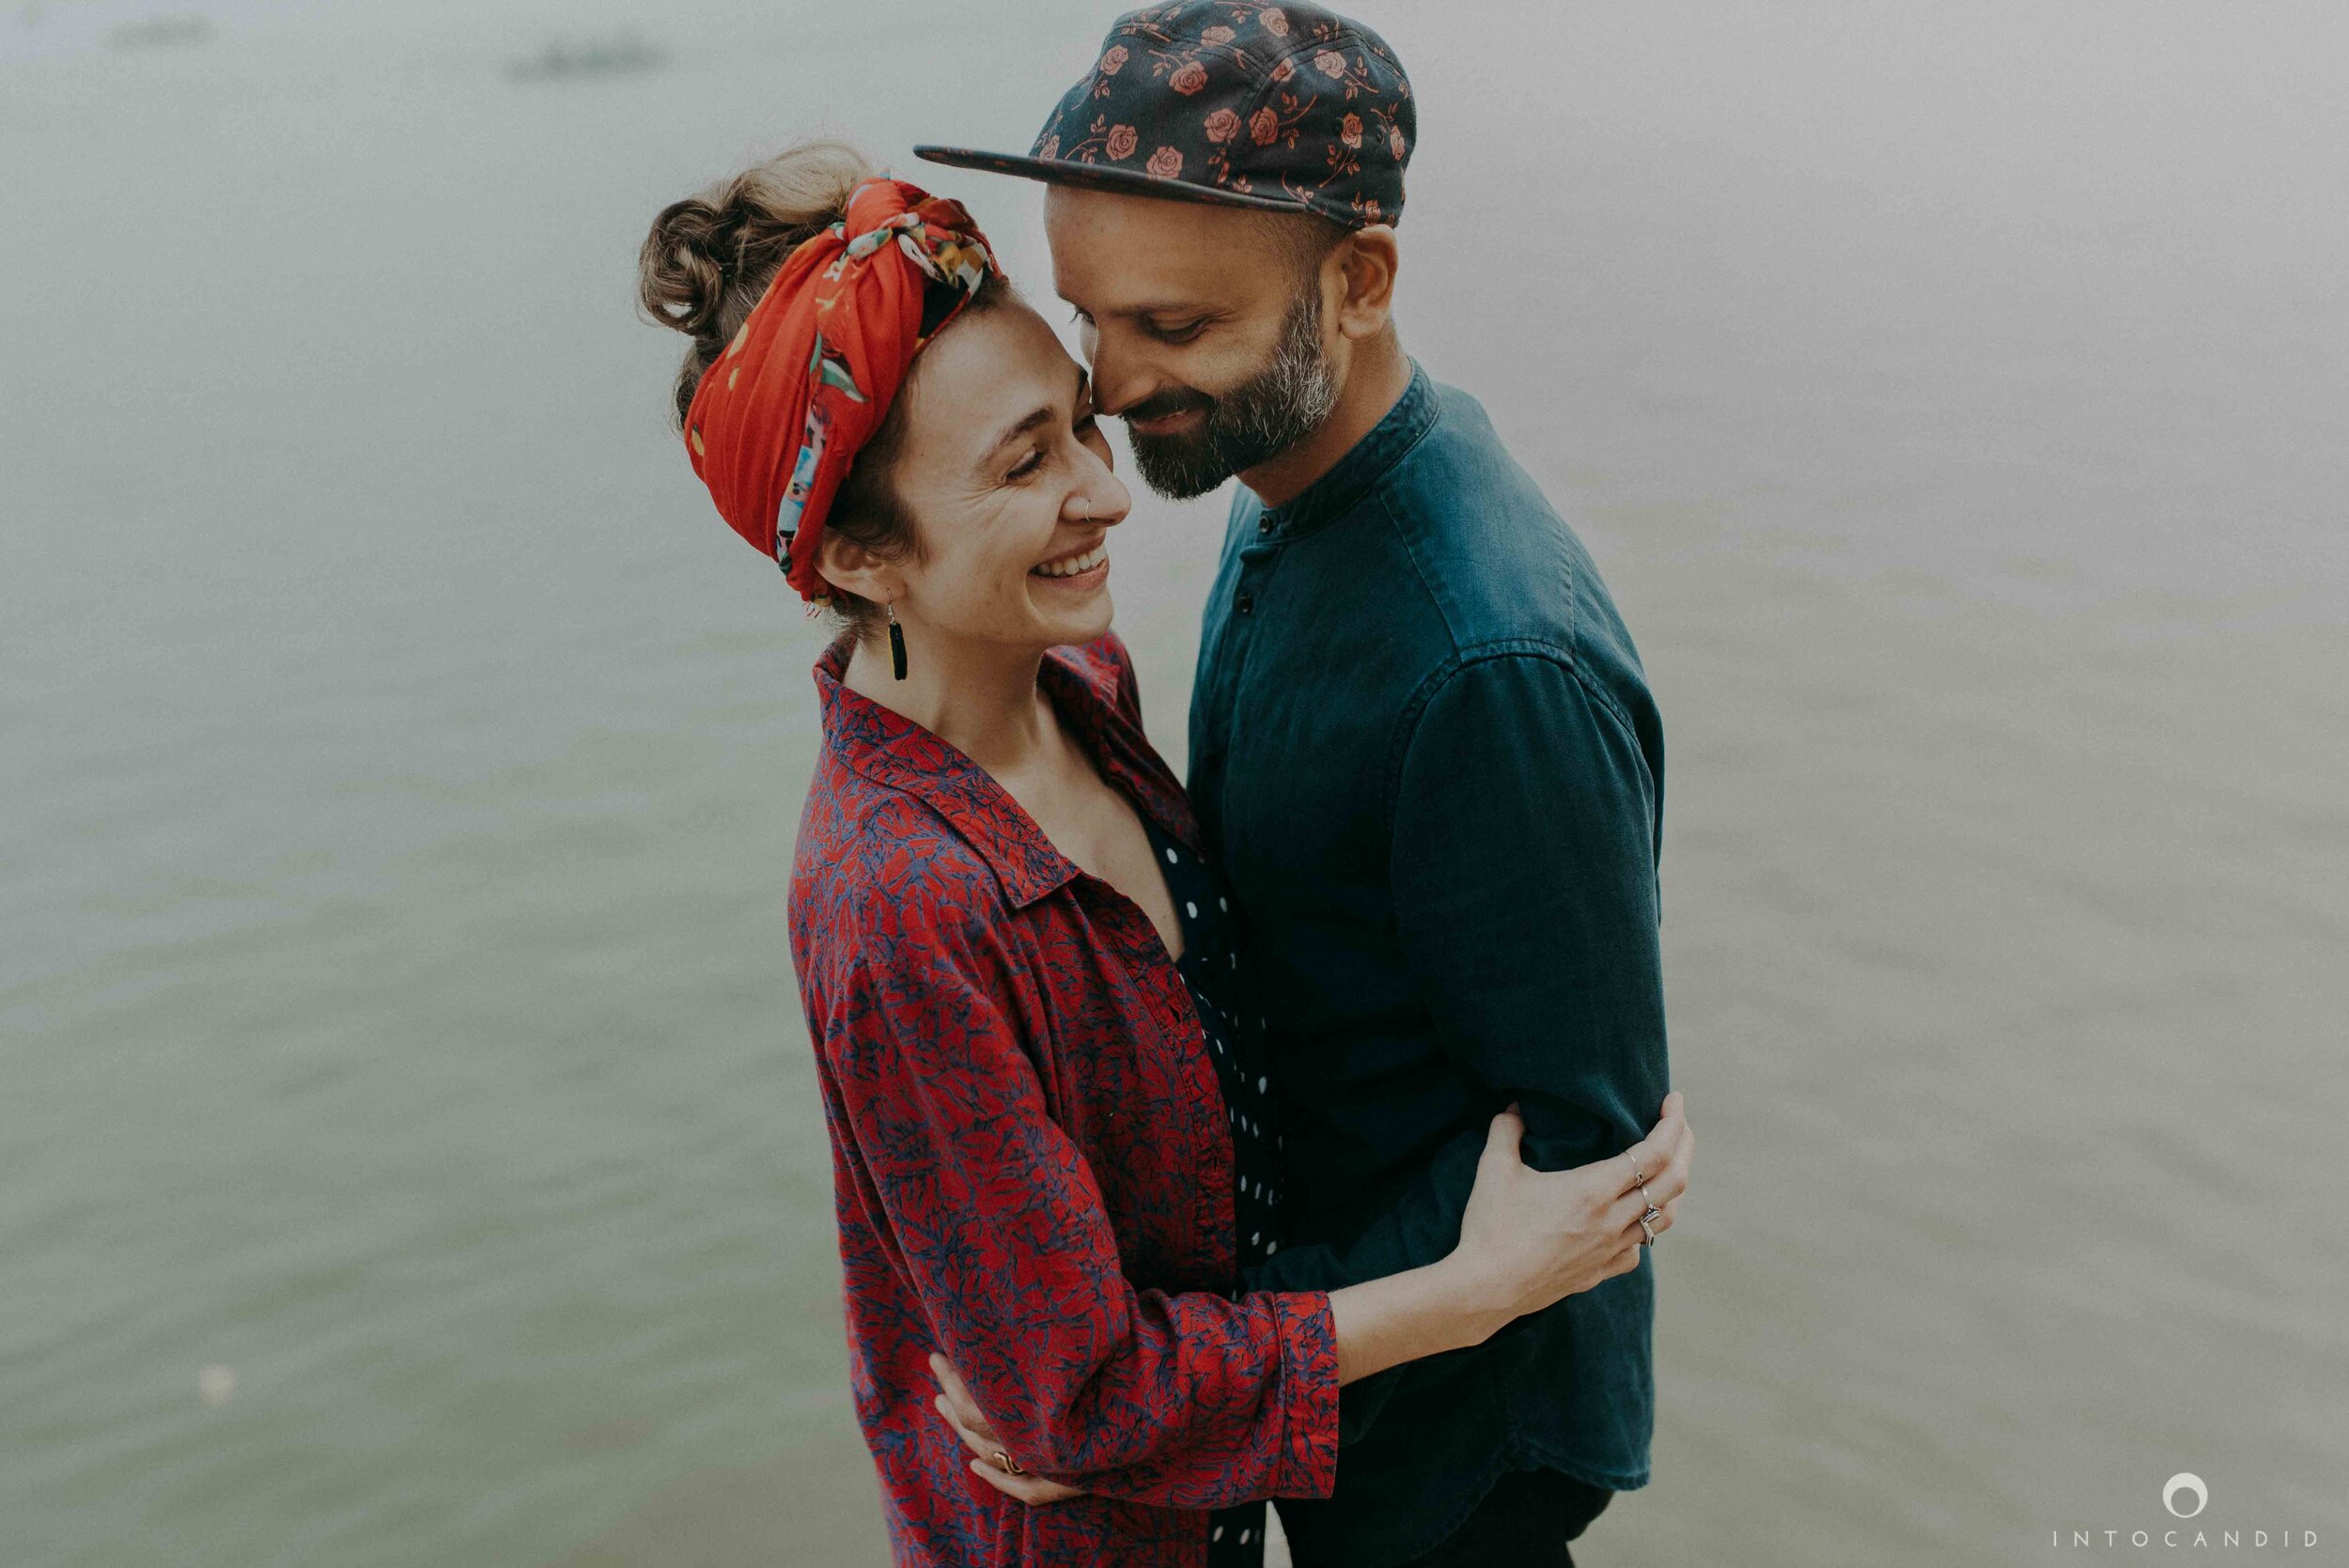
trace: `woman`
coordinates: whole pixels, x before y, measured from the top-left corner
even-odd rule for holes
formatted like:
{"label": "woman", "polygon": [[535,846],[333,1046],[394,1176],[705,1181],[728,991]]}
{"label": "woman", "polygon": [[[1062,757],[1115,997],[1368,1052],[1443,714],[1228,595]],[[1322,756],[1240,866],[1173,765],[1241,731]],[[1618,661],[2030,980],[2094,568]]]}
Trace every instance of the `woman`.
{"label": "woman", "polygon": [[[676,393],[691,459],[727,521],[846,628],[815,667],[826,738],[801,825],[790,894],[791,939],[832,1136],[857,1410],[878,1465],[896,1559],[908,1564],[1224,1564],[1261,1560],[1264,1498],[1327,1496],[1337,1461],[1337,1388],[1402,1361],[1480,1342],[1511,1319],[1631,1268],[1684,1188],[1688,1140],[1674,1097],[1651,1138],[1617,1159],[1548,1175],[1517,1161],[1515,1116],[1499,1117],[1455,1253],[1436,1265],[1325,1294],[1238,1291],[1244,1266],[1278,1247],[1277,1140],[1245,960],[1181,789],[1143,737],[1132,668],[1111,627],[1107,536],[1128,510],[1080,367],[997,271],[986,241],[959,205],[872,174],[851,148],[815,142],[661,212],[643,250],[645,304],[693,338]],[[979,1412],[965,1434],[936,1406],[935,1355],[957,1368]]]}

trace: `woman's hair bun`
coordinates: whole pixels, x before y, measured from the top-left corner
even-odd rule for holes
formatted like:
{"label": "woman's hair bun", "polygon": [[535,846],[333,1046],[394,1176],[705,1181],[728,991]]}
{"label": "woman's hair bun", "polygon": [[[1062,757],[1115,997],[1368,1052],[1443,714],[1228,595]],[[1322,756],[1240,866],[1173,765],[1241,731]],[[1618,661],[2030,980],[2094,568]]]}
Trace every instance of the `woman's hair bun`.
{"label": "woman's hair bun", "polygon": [[696,338],[680,373],[677,399],[680,416],[703,370],[739,330],[788,256],[801,243],[844,216],[848,197],[859,183],[878,172],[861,150],[844,140],[827,137],[805,139],[695,194],[673,203],[657,215],[640,251],[639,303],[650,319]]}

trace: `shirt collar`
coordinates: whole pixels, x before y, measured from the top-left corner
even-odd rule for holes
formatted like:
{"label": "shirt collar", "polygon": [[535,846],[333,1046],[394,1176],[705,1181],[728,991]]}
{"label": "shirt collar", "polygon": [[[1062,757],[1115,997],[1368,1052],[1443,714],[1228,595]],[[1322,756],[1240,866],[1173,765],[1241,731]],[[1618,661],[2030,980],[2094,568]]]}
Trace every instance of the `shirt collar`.
{"label": "shirt collar", "polygon": [[[1080,874],[1007,791],[965,753],[928,729],[844,686],[842,678],[852,643],[845,636],[827,648],[814,668],[826,745],[844,764],[872,782],[920,800],[988,862],[1013,908],[1023,908],[1056,891]],[[1038,677],[1064,726],[1105,776],[1165,831],[1197,853],[1200,837],[1188,800],[1141,731],[1116,708],[1118,667],[1107,658],[1092,659],[1084,649],[1054,648],[1046,653]]]}
{"label": "shirt collar", "polygon": [[1265,532],[1283,537],[1298,537],[1346,514],[1403,457],[1434,424],[1439,411],[1434,384],[1414,358],[1408,387],[1388,412],[1324,474],[1285,504],[1264,510]]}

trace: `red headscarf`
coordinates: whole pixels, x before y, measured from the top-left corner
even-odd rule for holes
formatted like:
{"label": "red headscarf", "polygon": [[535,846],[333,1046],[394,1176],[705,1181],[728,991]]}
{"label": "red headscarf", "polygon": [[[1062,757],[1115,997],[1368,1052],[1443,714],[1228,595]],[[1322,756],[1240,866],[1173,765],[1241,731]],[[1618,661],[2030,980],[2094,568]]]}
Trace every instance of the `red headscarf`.
{"label": "red headscarf", "polygon": [[852,461],[882,423],[918,351],[978,290],[994,265],[987,241],[962,205],[898,180],[873,178],[855,187],[844,219],[794,250],[725,352],[703,375],[688,412],[685,436],[693,465],[726,521],[750,543],[773,558],[803,598],[821,601],[830,590],[815,567],[824,519]]}

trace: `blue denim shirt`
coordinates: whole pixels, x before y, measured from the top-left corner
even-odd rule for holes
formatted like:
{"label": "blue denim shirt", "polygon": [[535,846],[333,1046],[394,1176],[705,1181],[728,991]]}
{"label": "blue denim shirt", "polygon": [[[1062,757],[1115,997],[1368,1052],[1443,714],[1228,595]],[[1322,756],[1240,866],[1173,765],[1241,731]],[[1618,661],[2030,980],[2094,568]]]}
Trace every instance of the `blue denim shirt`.
{"label": "blue denim shirt", "polygon": [[[1317,482],[1276,509],[1239,489],[1205,619],[1190,724],[1190,792],[1206,842],[1221,858],[1258,961],[1290,1176],[1283,1248],[1250,1280],[1263,1289],[1329,1289],[1434,1262],[1453,1250],[1490,1118],[1514,1099],[1523,1103],[1528,1160],[1551,1170],[1619,1154],[1652,1126],[1669,1084],[1657,927],[1663,754],[1660,722],[1631,640],[1589,555],[1466,393],[1432,381],[1415,363],[1408,389],[1381,422]],[[1551,1468],[1610,1490],[1645,1484],[1653,1418],[1653,1263],[1519,1322],[1483,1345],[1398,1368],[1345,1390],[1338,1484],[1329,1500],[1280,1505],[1301,1556],[1380,1568],[1424,1551],[1452,1530],[1505,1468]]]}

